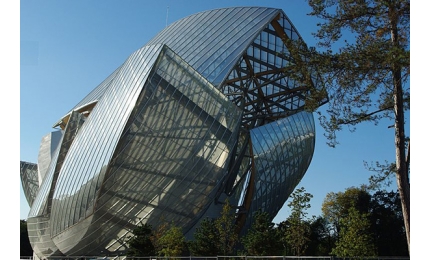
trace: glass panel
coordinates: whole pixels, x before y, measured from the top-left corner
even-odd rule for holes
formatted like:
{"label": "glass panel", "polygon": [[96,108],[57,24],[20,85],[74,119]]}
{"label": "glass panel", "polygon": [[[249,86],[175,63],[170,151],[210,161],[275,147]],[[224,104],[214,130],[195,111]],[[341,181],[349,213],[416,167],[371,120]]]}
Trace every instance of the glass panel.
{"label": "glass panel", "polygon": [[[291,116],[263,126],[251,130],[251,137],[253,148],[255,166],[256,170],[255,183],[256,188],[253,201],[250,212],[254,212],[260,209],[268,213],[271,217],[275,216],[304,175],[311,161],[313,155],[315,139],[315,128],[312,113],[305,112],[301,112]],[[251,215],[247,216],[247,225],[250,225]]]}

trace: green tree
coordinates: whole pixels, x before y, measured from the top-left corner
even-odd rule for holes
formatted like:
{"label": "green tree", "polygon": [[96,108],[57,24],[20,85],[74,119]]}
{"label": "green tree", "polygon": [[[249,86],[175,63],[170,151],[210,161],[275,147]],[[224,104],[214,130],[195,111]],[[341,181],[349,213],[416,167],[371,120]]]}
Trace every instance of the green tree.
{"label": "green tree", "polygon": [[313,219],[310,224],[310,231],[311,229],[310,237],[310,241],[308,246],[306,250],[306,255],[313,256],[328,256],[333,249],[335,240],[334,241],[333,235],[329,223],[326,218],[320,216]]}
{"label": "green tree", "polygon": [[245,248],[246,254],[250,255],[261,256],[274,255],[278,255],[282,254],[283,249],[280,236],[274,224],[269,216],[267,212],[258,211],[255,215],[251,228],[247,234],[242,238],[242,242]]}
{"label": "green tree", "polygon": [[[326,115],[321,115],[319,119],[326,132],[330,145],[337,144],[336,134],[345,125],[354,131],[356,125],[362,122],[371,122],[378,124],[383,118],[393,121],[395,152],[395,172],[398,190],[400,195],[405,229],[409,249],[410,231],[410,196],[409,173],[409,145],[405,133],[405,114],[410,108],[410,90],[409,86],[410,66],[410,0],[404,0],[367,1],[361,0],[326,1],[318,0],[307,0],[312,10],[311,15],[321,19],[318,31],[314,34],[319,40],[318,47],[327,48],[322,51],[311,50],[308,54],[309,61],[306,65],[318,69],[321,76],[321,83],[330,100]],[[315,108],[311,101],[309,107]],[[352,37],[343,37],[347,34]]]}
{"label": "green tree", "polygon": [[355,207],[350,207],[348,211],[348,215],[341,218],[340,225],[341,223],[340,237],[331,253],[339,257],[370,257],[378,255],[376,250],[370,229],[369,213],[360,213]]}
{"label": "green tree", "polygon": [[289,243],[287,243],[286,236],[288,228],[289,230],[290,224],[287,217],[287,219],[285,220],[280,222],[276,227],[277,231],[281,238],[280,238],[283,248],[282,256],[283,255],[293,255],[293,251]]}
{"label": "green tree", "polygon": [[33,256],[33,250],[29,240],[28,232],[27,228],[27,224],[26,220],[20,220],[20,256]]}
{"label": "green tree", "polygon": [[309,247],[306,250],[306,255],[329,255],[334,248],[335,243],[347,243],[341,239],[342,233],[346,233],[345,227],[346,219],[351,217],[350,211],[354,210],[358,212],[359,216],[366,216],[369,227],[363,228],[372,239],[367,242],[373,242],[372,246],[376,251],[376,255],[383,256],[408,256],[408,249],[404,227],[400,200],[398,192],[378,191],[371,194],[364,185],[359,188],[355,187],[348,188],[343,192],[331,192],[327,194],[322,207],[323,215],[313,219],[310,225],[311,231]]}
{"label": "green tree", "polygon": [[180,256],[184,254],[187,250],[187,245],[182,229],[174,225],[171,225],[161,237],[159,238],[158,243],[161,249],[158,253],[158,255],[162,256],[166,256],[170,257],[175,256]]}
{"label": "green tree", "polygon": [[199,256],[216,256],[220,251],[219,244],[218,240],[219,240],[218,230],[216,228],[214,219],[206,218],[202,220],[199,227],[196,230],[194,234],[194,240],[190,242],[190,251],[192,255]]}
{"label": "green tree", "polygon": [[234,252],[239,239],[236,231],[235,218],[235,214],[228,200],[226,199],[222,209],[221,216],[215,220],[215,226],[217,230],[219,238],[219,246],[220,250],[219,254],[225,255],[232,255]]}
{"label": "green tree", "polygon": [[348,188],[343,192],[336,192],[338,193],[331,192],[327,194],[324,200],[322,205],[322,209],[323,217],[327,219],[335,239],[338,239],[340,230],[340,219],[348,215],[350,207],[356,208],[359,212],[364,213],[368,212],[371,196],[367,191],[364,186],[360,187],[361,188],[353,187]]}
{"label": "green tree", "polygon": [[371,228],[376,246],[378,250],[378,255],[383,256],[408,256],[408,250],[404,227],[403,222],[401,206],[399,195],[397,192],[377,191],[372,196],[370,207],[370,214]]}
{"label": "green tree", "polygon": [[310,239],[310,228],[309,221],[306,210],[311,208],[310,201],[313,196],[309,193],[307,193],[304,187],[295,190],[291,196],[292,200],[288,204],[288,206],[291,210],[291,215],[287,219],[288,224],[285,233],[285,240],[287,244],[291,247],[295,255],[298,256],[302,255],[304,252]]}
{"label": "green tree", "polygon": [[156,255],[154,246],[151,240],[152,233],[152,229],[151,225],[144,223],[146,224],[139,224],[132,232],[133,236],[130,237],[127,243],[129,248],[127,252],[127,256],[152,256]]}
{"label": "green tree", "polygon": [[160,223],[162,223],[155,229],[153,229],[152,234],[152,235],[150,238],[152,243],[154,247],[155,252],[158,256],[158,254],[163,248],[163,246],[160,242],[161,237],[166,233],[169,227],[169,223],[164,221],[163,222],[164,218],[163,219]]}

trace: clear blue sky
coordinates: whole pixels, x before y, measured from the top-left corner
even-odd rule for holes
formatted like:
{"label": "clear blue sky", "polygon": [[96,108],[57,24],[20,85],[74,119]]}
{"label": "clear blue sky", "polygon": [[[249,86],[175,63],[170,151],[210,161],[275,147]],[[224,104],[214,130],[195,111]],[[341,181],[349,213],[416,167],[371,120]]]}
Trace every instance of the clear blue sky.
{"label": "clear blue sky", "polygon": [[[315,46],[315,40],[311,34],[317,30],[315,19],[306,15],[311,11],[304,0],[241,1],[227,0],[208,1],[162,0],[153,1],[111,0],[96,1],[82,0],[65,1],[53,0],[36,1],[32,0],[20,0],[20,42],[21,46],[20,67],[20,160],[36,163],[41,138],[52,130],[52,125],[67,112],[121,64],[133,52],[142,46],[153,37],[168,24],[194,13],[211,9],[234,6],[261,6],[282,8],[309,46]],[[309,215],[320,215],[322,202],[327,193],[342,191],[349,187],[367,183],[370,173],[364,167],[363,161],[395,161],[393,128],[387,128],[392,122],[382,122],[376,127],[370,124],[360,125],[353,134],[346,130],[338,135],[340,143],[335,149],[327,146],[323,131],[316,120],[317,127],[315,152],[310,167],[298,187],[302,186],[315,197],[311,200],[312,207],[309,211]],[[26,219],[29,209],[20,185],[20,219]],[[290,213],[286,204],[275,219],[276,223],[285,219]],[[12,174],[14,182],[19,178],[19,170],[14,168]],[[409,123],[406,129],[409,136]]]}

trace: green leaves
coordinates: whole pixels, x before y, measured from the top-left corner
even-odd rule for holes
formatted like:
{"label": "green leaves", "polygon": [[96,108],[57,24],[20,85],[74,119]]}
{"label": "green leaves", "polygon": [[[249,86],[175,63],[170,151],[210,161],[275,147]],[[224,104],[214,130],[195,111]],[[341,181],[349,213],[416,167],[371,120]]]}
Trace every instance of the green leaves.
{"label": "green leaves", "polygon": [[274,226],[267,212],[258,211],[254,217],[252,226],[249,232],[242,238],[242,242],[244,246],[247,255],[265,256],[270,255],[281,255],[283,247],[281,242],[281,238],[280,234]]}
{"label": "green leaves", "polygon": [[371,0],[345,0],[341,1],[327,0],[307,0],[313,11],[309,14],[321,19],[318,30],[314,35],[319,41],[317,46],[323,48],[322,52],[314,51],[308,52],[309,67],[317,68],[321,78],[322,88],[326,89],[330,100],[327,110],[327,116],[320,116],[319,119],[327,137],[329,146],[333,147],[338,143],[336,139],[336,132],[342,130],[343,125],[349,126],[351,131],[355,130],[356,125],[363,122],[373,122],[376,126],[381,119],[393,120],[395,145],[396,165],[395,169],[398,187],[403,208],[403,215],[408,243],[410,239],[410,203],[409,164],[405,154],[405,112],[410,109],[410,91],[409,87],[410,67],[410,0],[402,0],[379,1]]}
{"label": "green leaves", "polygon": [[190,250],[193,255],[200,256],[216,256],[221,251],[219,247],[219,243],[215,242],[219,239],[218,232],[215,225],[215,220],[208,218],[204,218],[194,234],[194,240],[190,242]]}
{"label": "green leaves", "polygon": [[228,200],[226,198],[222,211],[221,216],[215,220],[215,226],[217,230],[219,236],[219,240],[220,252],[224,256],[233,254],[235,250],[235,247],[239,239],[236,231],[235,218],[235,214]]}
{"label": "green leaves", "polygon": [[222,209],[221,216],[215,219],[211,219],[207,218],[202,221],[194,234],[194,241],[190,242],[190,250],[193,254],[202,256],[231,255],[235,253],[237,243],[240,241],[237,232],[235,222],[235,214],[233,209],[226,198]]}
{"label": "green leaves", "polygon": [[347,215],[341,218],[340,223],[342,227],[340,233],[340,237],[331,253],[339,257],[352,257],[375,256],[377,255],[377,253],[373,239],[370,230],[370,222],[368,213],[360,213],[355,207],[350,207]]}
{"label": "green leaves", "polygon": [[286,243],[291,247],[295,255],[299,256],[303,254],[307,246],[311,232],[306,210],[311,207],[310,202],[313,196],[312,194],[306,192],[305,188],[302,187],[295,190],[291,196],[291,200],[288,204],[291,210],[291,215],[287,218],[286,223],[287,223],[284,235]]}
{"label": "green leaves", "polygon": [[[366,121],[377,123],[381,118],[394,118],[393,102],[394,88],[393,81],[400,80],[403,85],[408,83],[410,67],[409,32],[409,1],[403,0],[390,1],[386,2],[353,0],[333,1],[307,0],[313,11],[309,14],[322,19],[315,37],[319,40],[318,46],[324,50],[318,51],[309,51],[307,55],[309,59],[309,66],[316,68],[321,76],[321,84],[327,92],[330,101],[327,111],[329,117],[321,117],[321,124],[327,133],[326,135],[333,146],[337,144],[335,132],[341,130],[340,124],[353,125]],[[405,100],[404,109],[409,109],[409,100]],[[409,92],[408,88],[404,88],[405,93]],[[330,118],[335,116],[336,120]]]}
{"label": "green leaves", "polygon": [[166,256],[170,257],[175,256],[181,256],[186,250],[187,252],[187,246],[184,235],[183,236],[182,229],[174,225],[170,225],[172,226],[159,238],[158,243],[162,249],[157,253],[161,256]]}
{"label": "green leaves", "polygon": [[133,236],[129,239],[127,244],[128,244],[129,249],[127,253],[128,256],[153,256],[156,254],[154,246],[152,243],[151,239],[152,233],[152,228],[150,225],[146,224],[139,224],[133,231]]}

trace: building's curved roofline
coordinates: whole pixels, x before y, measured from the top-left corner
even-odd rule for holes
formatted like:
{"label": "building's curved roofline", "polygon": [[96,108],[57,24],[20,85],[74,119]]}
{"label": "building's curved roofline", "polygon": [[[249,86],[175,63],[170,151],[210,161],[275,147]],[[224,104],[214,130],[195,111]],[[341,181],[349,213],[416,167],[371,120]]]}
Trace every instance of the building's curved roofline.
{"label": "building's curved roofline", "polygon": [[174,23],[183,19],[193,16],[203,13],[211,12],[221,10],[231,9],[244,8],[256,8],[271,9],[283,11],[281,10],[283,9],[270,7],[260,6],[234,6],[232,7],[228,7],[216,8],[202,11],[191,14],[180,19],[176,20],[168,25],[169,26]]}
{"label": "building's curved roofline", "polygon": [[[302,38],[282,9],[276,8],[253,6],[241,6],[214,9],[195,13],[178,20],[170,24],[145,44],[141,49],[151,45],[162,44],[166,45],[199,73],[215,86],[219,86],[225,82],[239,62],[247,53],[256,39],[265,33],[278,38],[287,37],[303,42]],[[57,122],[54,126],[64,128],[72,111],[79,111],[89,114],[98,101],[109,87],[112,80],[122,66],[122,65]],[[289,52],[289,47],[284,46],[268,51],[272,54]],[[296,106],[287,109],[291,111],[300,111],[296,108],[302,106],[304,98],[302,97]],[[281,68],[287,65],[284,61],[276,65],[279,74]],[[278,30],[273,28],[273,22],[279,19]],[[267,45],[263,44],[263,51],[270,49]],[[85,108],[83,112],[80,108]],[[285,82],[280,84],[288,84]]]}
{"label": "building's curved roofline", "polygon": [[[269,12],[273,14],[282,11],[282,9],[265,7],[239,6],[235,7],[219,8],[195,13],[173,22],[166,27],[145,44],[142,48],[149,45],[153,45],[158,43],[165,44],[175,52],[182,57],[182,55],[190,49],[183,49],[184,45],[180,43],[175,44],[174,41],[178,38],[172,39],[175,37],[167,37],[166,41],[160,37],[167,31],[178,33],[179,30],[184,34],[189,28],[189,26],[186,27],[176,28],[180,23],[188,20],[194,17],[195,18],[203,15],[208,16],[217,13],[223,13],[227,10],[231,15],[236,10],[246,10],[248,13],[242,16],[235,16],[235,24],[243,23],[241,26],[247,29],[252,29],[249,25],[244,23],[245,19],[255,19],[249,16],[253,9],[254,13],[258,10],[260,13]],[[121,67],[122,65],[116,70],[83,99],[72,109],[53,125],[53,127],[61,126],[63,120],[65,120],[69,117],[71,112],[75,110],[79,107],[83,107],[100,99],[100,98],[105,92],[109,85],[110,81]],[[201,73],[195,66],[199,66],[207,60],[203,59],[199,63],[195,64],[185,57],[182,58]],[[201,24],[192,24],[191,27],[199,29],[204,29]],[[260,22],[267,24],[269,21],[268,16],[263,22],[260,17]],[[238,35],[231,35],[230,41],[234,41],[234,37],[238,38]],[[251,38],[254,38],[254,34],[258,34],[258,29],[255,29],[255,31]],[[243,46],[241,52],[245,51],[247,47]],[[202,55],[208,51],[201,51]],[[213,42],[208,42],[207,45],[213,44]],[[199,49],[203,50],[202,45]],[[252,41],[249,38],[247,42]],[[213,24],[210,25],[216,28]],[[262,28],[261,23],[259,28]],[[204,73],[202,73],[205,77]]]}

